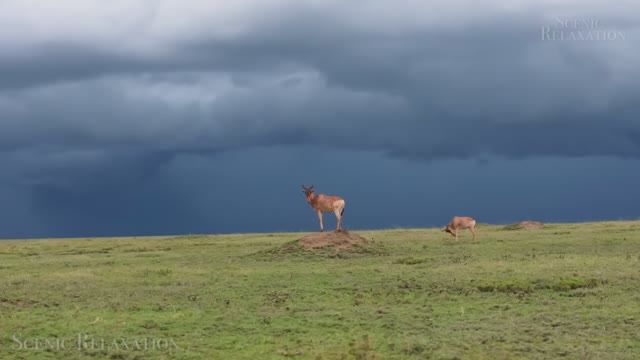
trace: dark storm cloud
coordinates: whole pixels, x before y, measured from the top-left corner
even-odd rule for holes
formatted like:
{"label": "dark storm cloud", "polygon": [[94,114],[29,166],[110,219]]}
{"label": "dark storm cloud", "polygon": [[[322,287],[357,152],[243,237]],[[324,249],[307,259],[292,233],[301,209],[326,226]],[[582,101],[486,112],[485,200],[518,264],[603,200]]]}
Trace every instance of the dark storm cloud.
{"label": "dark storm cloud", "polygon": [[[638,56],[633,37],[635,26],[620,14],[625,40],[607,43],[545,42],[540,40],[540,27],[554,23],[553,17],[546,20],[539,11],[488,14],[477,19],[460,18],[458,23],[427,22],[406,28],[402,26],[402,18],[376,29],[375,18],[359,20],[337,16],[338,10],[326,6],[318,14],[303,6],[297,6],[250,25],[237,35],[221,37],[204,25],[189,38],[168,41],[169,50],[135,51],[125,45],[65,43],[65,38],[11,53],[0,61],[4,89],[0,101],[5,147],[31,147],[30,141],[69,148],[90,146],[109,150],[134,142],[139,152],[217,150],[244,146],[304,143],[350,148],[382,150],[393,154],[428,158],[473,156],[479,153],[518,156],[553,154],[575,156],[598,155],[638,156],[637,125],[633,118],[637,113],[638,71],[627,62]],[[608,15],[608,25],[616,29],[615,16]]]}
{"label": "dark storm cloud", "polygon": [[[120,212],[122,224],[147,201],[154,202],[149,187],[164,193],[159,201],[185,211],[175,219],[198,218],[199,210],[192,208],[191,195],[173,189],[183,156],[215,156],[244,149],[282,145],[294,148],[311,145],[344,150],[371,151],[389,156],[416,160],[548,156],[573,157],[596,156],[640,158],[640,128],[639,115],[640,71],[635,64],[640,61],[638,5],[628,2],[615,9],[595,1],[561,5],[493,1],[482,6],[472,1],[398,4],[375,1],[365,4],[283,2],[215,3],[195,1],[188,6],[174,1],[106,3],[94,1],[43,3],[38,8],[17,0],[0,4],[0,148],[2,161],[9,170],[0,176],[0,185],[19,186],[36,214],[60,214],[55,223],[62,232],[75,226],[62,220],[110,213],[123,206],[133,210]],[[624,36],[613,41],[550,41],[541,39],[543,26],[559,26],[560,20],[598,19],[598,29],[562,29],[566,31],[613,31]],[[86,229],[96,228],[98,222],[83,217]],[[184,220],[184,229],[196,223]]]}

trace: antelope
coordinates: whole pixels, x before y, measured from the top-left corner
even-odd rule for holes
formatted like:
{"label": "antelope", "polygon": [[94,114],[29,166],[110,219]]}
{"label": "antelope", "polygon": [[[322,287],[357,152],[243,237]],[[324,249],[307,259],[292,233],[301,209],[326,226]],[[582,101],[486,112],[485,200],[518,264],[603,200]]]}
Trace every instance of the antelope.
{"label": "antelope", "polygon": [[320,231],[324,232],[323,221],[323,212],[332,212],[335,214],[337,223],[336,226],[336,231],[342,231],[342,219],[344,212],[345,204],[345,200],[338,196],[333,196],[321,194],[314,194],[314,186],[306,187],[302,184],[302,191],[305,195],[306,200],[312,208],[316,210],[320,225]]}
{"label": "antelope", "polygon": [[469,229],[473,236],[474,241],[476,237],[476,220],[470,217],[464,217],[454,216],[444,229],[443,227],[442,231],[450,234],[455,237],[456,241],[458,238],[458,229]]}

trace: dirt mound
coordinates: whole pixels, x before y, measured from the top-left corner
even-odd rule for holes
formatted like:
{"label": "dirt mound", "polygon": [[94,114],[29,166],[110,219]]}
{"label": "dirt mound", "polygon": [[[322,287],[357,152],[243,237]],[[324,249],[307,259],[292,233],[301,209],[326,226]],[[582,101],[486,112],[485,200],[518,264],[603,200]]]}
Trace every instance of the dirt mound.
{"label": "dirt mound", "polygon": [[249,256],[270,261],[281,259],[290,259],[296,257],[304,259],[317,257],[338,258],[350,258],[360,256],[383,256],[387,254],[386,248],[381,244],[352,233],[343,231],[339,232],[335,232],[313,233],[296,240],[291,241],[271,249],[262,250]]}
{"label": "dirt mound", "polygon": [[303,237],[298,240],[299,245],[306,250],[320,249],[321,248],[330,247],[341,250],[349,249],[357,245],[367,244],[370,241],[356,234],[345,231],[333,232],[322,232],[310,234]]}
{"label": "dirt mound", "polygon": [[521,221],[521,222],[505,226],[503,229],[506,230],[532,230],[541,229],[545,226],[542,222],[534,221],[526,220],[528,221]]}

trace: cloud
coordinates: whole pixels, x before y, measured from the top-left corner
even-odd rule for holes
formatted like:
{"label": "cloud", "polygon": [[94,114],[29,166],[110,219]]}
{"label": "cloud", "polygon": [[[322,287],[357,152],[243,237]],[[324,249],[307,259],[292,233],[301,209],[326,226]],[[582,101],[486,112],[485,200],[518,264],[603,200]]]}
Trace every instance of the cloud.
{"label": "cloud", "polygon": [[[500,1],[481,7],[473,2],[398,7],[375,1],[363,8],[337,3],[246,2],[240,4],[197,2],[187,8],[174,2],[116,2],[108,4],[74,1],[36,7],[23,2],[6,2],[4,12],[7,22],[1,46],[12,51],[0,63],[5,89],[0,96],[0,109],[9,143],[20,146],[16,131],[23,134],[22,144],[28,145],[27,139],[79,147],[142,143],[141,151],[214,150],[242,146],[304,142],[339,147],[383,150],[396,154],[412,154],[424,157],[469,156],[482,152],[504,155],[605,155],[638,156],[638,146],[628,132],[636,127],[629,117],[637,112],[633,94],[637,94],[638,71],[626,61],[640,58],[632,35],[637,34],[637,25],[623,12],[593,5],[577,8],[547,5],[546,11],[534,10],[527,1],[509,5]],[[582,17],[590,10],[606,14],[601,26],[626,32],[626,40],[601,43],[540,41],[540,28],[571,11]],[[573,138],[574,127],[581,127],[585,140],[576,139],[570,149],[539,140],[545,128],[553,138]],[[602,133],[611,141],[601,145],[589,132]],[[28,25],[34,28],[21,35],[17,30]],[[617,147],[616,138],[627,145]]]}

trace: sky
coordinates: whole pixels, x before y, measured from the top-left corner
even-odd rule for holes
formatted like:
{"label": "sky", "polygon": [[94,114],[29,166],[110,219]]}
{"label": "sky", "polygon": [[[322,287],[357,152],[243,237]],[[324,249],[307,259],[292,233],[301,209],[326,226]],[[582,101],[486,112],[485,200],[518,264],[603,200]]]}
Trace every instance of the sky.
{"label": "sky", "polygon": [[[352,229],[441,226],[454,215],[471,215],[482,223],[508,223],[528,219],[557,222],[640,218],[640,24],[640,4],[636,1],[553,0],[313,1],[289,0],[188,1],[166,0],[68,0],[48,1],[0,0],[0,238],[59,237],[289,231],[317,231],[317,218],[301,194],[301,184],[314,185],[319,192],[343,196],[346,201],[344,227]],[[324,225],[335,226],[335,220],[327,213]]]}

